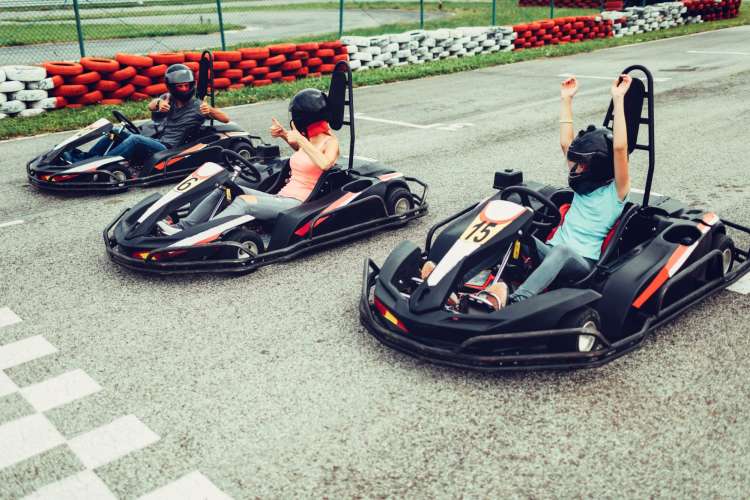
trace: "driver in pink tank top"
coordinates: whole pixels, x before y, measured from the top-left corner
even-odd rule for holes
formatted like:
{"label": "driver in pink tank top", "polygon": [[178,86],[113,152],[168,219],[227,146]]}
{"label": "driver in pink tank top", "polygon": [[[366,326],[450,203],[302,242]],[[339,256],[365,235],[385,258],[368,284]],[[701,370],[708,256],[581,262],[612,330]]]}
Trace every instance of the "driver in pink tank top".
{"label": "driver in pink tank top", "polygon": [[[291,175],[287,184],[277,194],[281,196],[294,198],[300,201],[304,201],[308,198],[324,171],[301,147],[290,158]],[[313,124],[308,127],[307,137],[318,143],[317,149],[324,152],[329,142],[336,142],[336,138],[331,135],[327,122],[321,121]],[[289,131],[284,130],[275,119],[271,131],[272,136],[284,138],[289,143]]]}

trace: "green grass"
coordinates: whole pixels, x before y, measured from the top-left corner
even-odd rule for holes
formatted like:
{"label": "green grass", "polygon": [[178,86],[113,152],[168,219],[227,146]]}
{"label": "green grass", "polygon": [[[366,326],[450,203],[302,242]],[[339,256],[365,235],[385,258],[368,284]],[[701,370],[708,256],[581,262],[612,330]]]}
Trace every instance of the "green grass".
{"label": "green grass", "polygon": [[[165,24],[144,25],[114,24],[91,24],[83,27],[83,35],[85,40],[92,40],[126,38],[217,33],[219,29],[217,24],[177,24],[173,25]],[[0,47],[7,46],[18,46],[57,42],[73,42],[78,40],[75,25],[45,24],[31,24],[21,25],[0,23]],[[245,28],[241,25],[225,24],[225,30]]]}
{"label": "green grass", "polygon": [[[737,18],[685,26],[627,37],[602,39],[561,46],[550,46],[506,53],[499,53],[432,62],[423,64],[363,71],[354,73],[354,83],[356,87],[368,86],[448,74],[546,57],[558,57],[593,51],[604,48],[613,47],[742,25],[750,24],[750,9],[744,9]],[[60,110],[30,118],[11,118],[0,121],[0,139],[82,128],[109,112],[110,107],[92,106],[76,110]],[[218,94],[216,104],[221,107],[259,102],[274,99],[287,99],[303,88],[313,87],[325,90],[328,85],[328,78],[303,79],[289,84],[275,84],[258,88],[250,88]],[[149,114],[144,103],[130,103],[117,107],[132,119],[147,118]]]}
{"label": "green grass", "polygon": [[[168,6],[177,5],[181,6],[188,5],[212,5],[216,3],[211,0],[147,0],[143,2],[134,1],[130,2],[94,3],[95,4],[79,1],[79,6],[80,10],[91,10],[111,8],[125,9],[126,8],[142,8],[145,6]],[[39,6],[35,6],[34,9],[39,11],[64,10],[61,5],[43,5]],[[3,7],[7,11],[16,11],[21,12],[29,10],[29,6],[19,6],[17,7]],[[222,0],[222,4],[243,1],[248,0]],[[72,4],[67,7],[72,12]]]}

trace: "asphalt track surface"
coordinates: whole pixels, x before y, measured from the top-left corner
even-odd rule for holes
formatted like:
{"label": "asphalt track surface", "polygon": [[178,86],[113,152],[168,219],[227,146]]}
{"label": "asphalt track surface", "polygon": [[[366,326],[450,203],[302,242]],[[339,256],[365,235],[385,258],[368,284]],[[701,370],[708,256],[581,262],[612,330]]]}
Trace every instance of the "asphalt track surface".
{"label": "asphalt track surface", "polygon": [[[631,63],[646,64],[656,75],[657,172],[653,188],[742,223],[750,222],[747,167],[750,60],[747,49],[750,26],[676,39],[357,90],[356,106],[366,117],[411,124],[358,120],[357,154],[378,159],[430,183],[430,214],[401,230],[375,236],[240,277],[150,277],[123,270],[108,262],[101,239],[102,228],[124,208],[158,189],[138,190],[110,197],[65,198],[36,192],[25,184],[24,161],[65,137],[61,134],[0,143],[0,307],[10,308],[23,321],[0,329],[0,345],[41,335],[58,351],[3,370],[11,381],[21,388],[73,370],[82,370],[102,389],[43,413],[66,440],[131,414],[160,439],[103,465],[89,467],[118,498],[135,498],[195,470],[234,498],[352,497],[452,498],[553,497],[745,497],[750,486],[750,372],[749,295],[722,291],[655,333],[640,349],[602,368],[569,372],[537,372],[490,376],[426,365],[379,345],[359,324],[357,310],[363,260],[368,255],[380,263],[403,238],[421,241],[432,223],[491,193],[492,172],[505,167],[523,168],[525,177],[562,185],[566,179],[558,146],[558,74],[576,73],[582,86],[575,103],[576,128],[601,121],[608,101],[609,78]],[[64,444],[0,468],[0,497],[16,498],[87,468]],[[248,129],[266,131],[272,115],[284,120],[286,102],[272,102],[230,109],[230,115]],[[15,392],[0,399],[0,429],[36,412]],[[642,185],[645,159],[633,157],[634,186]]]}

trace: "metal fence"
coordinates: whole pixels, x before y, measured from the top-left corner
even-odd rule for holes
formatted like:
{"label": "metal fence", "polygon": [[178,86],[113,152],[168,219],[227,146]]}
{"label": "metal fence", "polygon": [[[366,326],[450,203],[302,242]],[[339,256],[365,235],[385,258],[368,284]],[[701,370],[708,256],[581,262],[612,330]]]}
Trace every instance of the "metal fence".
{"label": "metal fence", "polygon": [[[304,37],[319,39],[324,36],[334,38],[347,31],[398,25],[423,26],[428,19],[448,19],[449,14],[442,11],[442,0],[428,0],[430,9],[426,9],[425,0],[406,0],[396,5],[390,0],[386,8],[375,7],[380,0],[365,0],[366,4],[341,0],[0,0],[0,64],[28,64],[51,60],[77,60],[83,55],[109,57],[118,52],[141,53],[204,49],[293,39]],[[494,24],[501,10],[518,9],[518,0],[476,0],[473,5],[481,6],[483,14],[475,23],[481,25]]]}

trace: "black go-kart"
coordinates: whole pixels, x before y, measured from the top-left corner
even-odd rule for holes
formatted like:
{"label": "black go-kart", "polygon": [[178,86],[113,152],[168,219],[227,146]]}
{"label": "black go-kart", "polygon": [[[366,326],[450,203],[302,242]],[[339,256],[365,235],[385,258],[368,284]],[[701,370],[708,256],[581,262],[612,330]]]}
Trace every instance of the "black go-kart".
{"label": "black go-kart", "polygon": [[[183,145],[156,153],[144,159],[141,164],[132,164],[120,156],[99,156],[75,162],[68,161],[66,153],[90,145],[108,134],[113,141],[122,131],[158,138],[163,121],[147,121],[139,127],[118,110],[113,110],[116,125],[106,118],[100,119],[55,146],[49,151],[31,160],[27,165],[27,176],[30,184],[44,190],[70,193],[93,192],[122,192],[133,186],[147,186],[177,181],[207,161],[217,158],[217,148],[229,149],[236,152],[246,159],[279,157],[279,147],[262,144],[259,137],[253,136],[234,123],[222,124],[209,120],[189,134]],[[206,50],[201,59],[196,95],[200,100],[209,95],[213,106],[214,100],[213,86],[209,84],[213,78],[213,63],[211,53]]]}
{"label": "black go-kart", "polygon": [[[749,233],[750,229],[723,219],[708,210],[688,207],[675,199],[650,192],[655,167],[653,79],[646,67],[630,66],[624,73],[641,72],[646,80],[635,78],[624,101],[630,150],[648,151],[649,163],[645,189],[640,196],[633,189],[624,210],[603,243],[601,256],[591,274],[573,283],[558,279],[542,294],[496,310],[478,292],[501,279],[512,288],[522,283],[539,262],[531,237],[548,240],[561,223],[574,193],[569,189],[523,181],[521,171],[506,170],[495,174],[496,194],[434,225],[427,235],[424,251],[408,240],[395,248],[381,267],[366,260],[359,315],[368,332],[389,347],[436,364],[486,371],[600,366],[638,347],[649,333],[708,296],[729,286],[749,271],[748,251],[736,247],[728,232]],[[437,264],[425,281],[420,278],[420,270],[428,259]],[[640,124],[647,125],[648,144],[637,143]],[[611,129],[613,110],[611,102],[603,124]],[[645,100],[647,113],[642,116]]]}
{"label": "black go-kart", "polygon": [[[332,110],[329,122],[334,131],[348,124],[350,138],[347,164],[335,166],[323,173],[307,200],[298,206],[282,212],[272,221],[257,221],[252,216],[222,217],[221,212],[236,196],[244,194],[240,185],[277,194],[291,174],[288,158],[271,162],[250,162],[231,151],[223,151],[224,167],[214,163],[206,163],[162,197],[156,193],[121,213],[103,232],[107,253],[114,262],[135,270],[162,273],[219,272],[247,272],[274,262],[291,259],[304,252],[383,230],[398,227],[426,214],[428,207],[426,202],[427,184],[374,162],[354,159],[355,132],[351,70],[346,62],[338,62],[332,75],[327,101]],[[226,193],[214,208],[209,220],[168,236],[161,233],[156,223],[169,217],[174,223],[187,215],[201,200],[218,189]]]}

